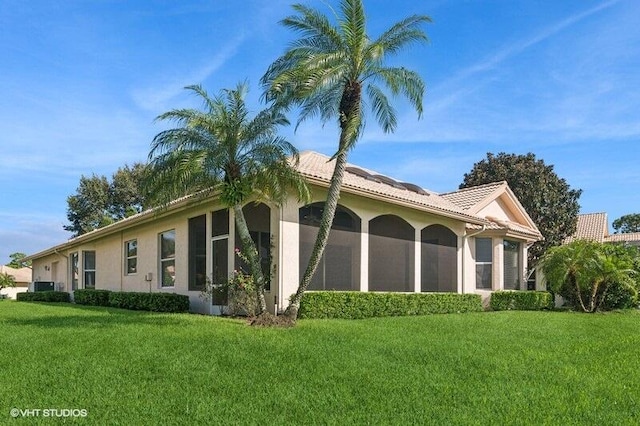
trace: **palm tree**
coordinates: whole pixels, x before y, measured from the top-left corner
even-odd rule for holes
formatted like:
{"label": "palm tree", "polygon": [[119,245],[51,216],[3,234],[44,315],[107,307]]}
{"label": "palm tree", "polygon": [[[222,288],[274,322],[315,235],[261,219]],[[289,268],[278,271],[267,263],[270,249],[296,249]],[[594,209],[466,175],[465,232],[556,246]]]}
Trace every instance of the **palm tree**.
{"label": "palm tree", "polygon": [[417,73],[401,67],[385,66],[385,60],[413,42],[425,42],[429,39],[419,26],[432,21],[428,16],[414,15],[399,21],[372,42],[366,31],[366,18],[362,0],[342,0],[336,24],[332,25],[328,18],[319,12],[300,4],[292,6],[297,13],[282,20],[284,26],[300,34],[301,38],[293,42],[289,49],[269,67],[261,81],[264,87],[266,99],[285,106],[297,105],[301,108],[298,123],[318,115],[324,123],[336,119],[340,129],[338,148],[333,157],[335,165],[317,237],[309,263],[295,295],[291,298],[286,313],[296,319],[301,298],[315,273],[327,243],[332,222],[335,214],[349,150],[354,147],[364,128],[365,111],[363,97],[364,92],[376,120],[385,132],[393,132],[397,124],[396,113],[383,89],[384,86],[394,95],[404,95],[421,117],[424,83]]}
{"label": "palm tree", "polygon": [[1,273],[0,274],[0,290],[5,289],[3,288],[15,287],[16,285],[15,277],[5,272]]}
{"label": "palm tree", "polygon": [[218,194],[222,203],[233,210],[243,253],[248,260],[250,271],[255,283],[259,315],[266,312],[264,293],[265,278],[261,268],[257,249],[251,238],[243,212],[242,207],[253,195],[280,205],[286,198],[290,189],[294,190],[300,201],[309,199],[309,191],[303,178],[295,169],[298,159],[298,153],[295,147],[277,134],[277,128],[289,122],[278,108],[272,107],[261,111],[251,119],[244,100],[247,90],[247,83],[242,83],[232,90],[222,90],[218,96],[212,97],[199,85],[185,87],[202,98],[204,110],[190,109],[175,109],[157,116],[156,120],[166,120],[177,123],[178,127],[160,132],[153,140],[149,156],[150,168],[148,187],[158,203],[165,206],[171,201],[185,194],[195,194],[203,198],[214,192]]}
{"label": "palm tree", "polygon": [[604,302],[608,289],[613,285],[624,287],[634,288],[635,283],[631,277],[636,273],[633,269],[632,260],[615,251],[616,247],[597,242],[582,240],[578,240],[565,245],[549,249],[542,260],[542,266],[545,277],[551,290],[566,297],[584,312],[596,312]]}

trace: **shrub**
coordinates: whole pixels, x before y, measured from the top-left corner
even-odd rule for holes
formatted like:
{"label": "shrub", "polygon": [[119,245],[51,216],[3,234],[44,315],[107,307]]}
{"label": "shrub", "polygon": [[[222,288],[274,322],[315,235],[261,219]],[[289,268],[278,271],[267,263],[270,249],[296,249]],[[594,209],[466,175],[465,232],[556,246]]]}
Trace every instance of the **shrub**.
{"label": "shrub", "polygon": [[542,291],[498,291],[491,294],[490,303],[490,308],[495,311],[510,310],[537,310],[552,309],[554,306],[554,300],[551,293]]}
{"label": "shrub", "polygon": [[133,292],[109,292],[109,305],[118,308],[133,310],[141,310],[159,312],[187,312],[189,309],[189,297],[185,295],[181,295],[173,293],[155,293]]}
{"label": "shrub", "polygon": [[417,293],[413,294],[401,293],[344,292],[340,291],[328,291],[324,292],[308,292],[304,294],[299,311],[299,318],[332,318],[355,319],[373,317],[419,315],[442,313],[477,312],[482,310],[481,296],[473,294],[439,293]]}
{"label": "shrub", "polygon": [[614,283],[609,286],[603,302],[602,308],[603,310],[624,309],[635,308],[638,304],[638,291],[633,287],[625,286]]}
{"label": "shrub", "polygon": [[70,294],[66,292],[56,291],[45,291],[41,292],[22,292],[16,294],[16,300],[19,301],[46,302],[70,302]]}
{"label": "shrub", "polygon": [[111,292],[107,290],[82,289],[80,290],[74,290],[74,301],[76,304],[98,306],[109,306],[109,295]]}

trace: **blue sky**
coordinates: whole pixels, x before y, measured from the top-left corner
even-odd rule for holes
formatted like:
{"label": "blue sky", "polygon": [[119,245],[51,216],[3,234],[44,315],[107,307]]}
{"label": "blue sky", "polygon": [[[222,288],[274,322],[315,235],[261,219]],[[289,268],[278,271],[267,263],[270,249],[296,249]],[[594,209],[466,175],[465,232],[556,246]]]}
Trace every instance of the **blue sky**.
{"label": "blue sky", "polygon": [[[434,22],[425,27],[432,41],[392,60],[420,72],[428,87],[421,121],[405,102],[398,101],[399,125],[395,134],[384,134],[370,119],[364,136],[350,157],[353,163],[441,192],[457,189],[465,173],[488,152],[536,153],[574,188],[582,188],[582,212],[608,212],[610,221],[624,214],[640,212],[640,25],[640,2],[633,0],[422,0],[365,0],[369,33],[374,37],[393,23],[415,12],[430,15]],[[277,22],[291,13],[290,0],[186,1],[40,1],[2,0],[0,14],[0,264],[14,251],[33,253],[66,240],[66,197],[74,193],[81,175],[102,174],[109,176],[120,166],[146,160],[151,138],[165,127],[153,118],[172,108],[198,104],[181,88],[197,82],[213,93],[247,79],[251,86],[250,103],[255,110],[261,109],[259,79],[268,65],[281,53],[293,36]],[[330,154],[336,145],[336,126],[308,121],[295,134],[291,128],[282,131],[300,150],[311,149]],[[337,0],[306,0],[302,2],[331,14],[328,4],[337,5]]]}

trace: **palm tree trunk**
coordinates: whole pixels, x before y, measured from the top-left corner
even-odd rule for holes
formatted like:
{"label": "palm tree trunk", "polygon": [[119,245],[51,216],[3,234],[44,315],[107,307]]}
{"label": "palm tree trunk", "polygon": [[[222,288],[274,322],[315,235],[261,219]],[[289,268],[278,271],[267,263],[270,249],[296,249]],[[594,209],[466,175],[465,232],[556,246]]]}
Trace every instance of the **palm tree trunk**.
{"label": "palm tree trunk", "polygon": [[330,232],[338,202],[343,178],[347,162],[347,151],[343,150],[337,154],[335,167],[330,184],[317,237],[313,249],[309,262],[302,279],[296,292],[290,299],[290,303],[285,311],[285,315],[295,320],[297,316],[302,296],[308,287],[317,269],[327,244]]}
{"label": "palm tree trunk", "polygon": [[341,129],[338,150],[335,156],[336,162],[330,184],[318,233],[309,262],[298,288],[285,311],[285,315],[295,322],[302,297],[309,285],[317,269],[326,247],[338,202],[344,174],[347,163],[348,152],[356,141],[361,121],[361,84],[357,79],[346,82],[339,107],[339,124]]}
{"label": "palm tree trunk", "polygon": [[242,208],[239,204],[235,204],[233,208],[235,219],[236,228],[240,237],[243,253],[247,258],[254,282],[258,306],[258,310],[257,314],[260,315],[266,312],[266,302],[264,294],[264,275],[261,267],[260,258],[256,246],[251,238]]}
{"label": "palm tree trunk", "polygon": [[576,290],[576,295],[578,299],[580,305],[584,312],[589,312],[584,303],[581,290],[579,286],[577,278],[572,274],[571,276],[570,274],[570,280],[572,280],[575,288]]}

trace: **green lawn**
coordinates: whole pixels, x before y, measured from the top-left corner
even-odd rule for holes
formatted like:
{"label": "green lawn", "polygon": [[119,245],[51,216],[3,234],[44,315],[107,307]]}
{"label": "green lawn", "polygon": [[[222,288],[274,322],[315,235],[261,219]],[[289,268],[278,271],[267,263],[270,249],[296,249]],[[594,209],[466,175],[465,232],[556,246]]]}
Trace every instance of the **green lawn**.
{"label": "green lawn", "polygon": [[293,329],[254,329],[239,321],[204,316],[155,314],[68,305],[0,301],[0,424],[53,423],[44,417],[11,419],[10,409],[87,409],[88,417],[75,419],[84,424],[374,424],[640,424],[640,372],[637,365],[640,352],[640,314],[636,312],[587,315],[561,312],[504,312],[358,320],[303,320]]}

